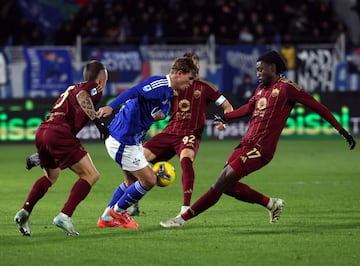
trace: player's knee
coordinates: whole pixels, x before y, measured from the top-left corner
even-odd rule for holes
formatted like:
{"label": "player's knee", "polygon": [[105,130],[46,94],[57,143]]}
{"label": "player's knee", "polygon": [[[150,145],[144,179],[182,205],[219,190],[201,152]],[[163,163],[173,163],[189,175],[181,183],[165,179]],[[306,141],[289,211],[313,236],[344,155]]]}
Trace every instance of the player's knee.
{"label": "player's knee", "polygon": [[195,158],[195,154],[194,150],[190,149],[186,149],[182,150],[182,151],[180,155],[180,161],[184,160],[182,159],[188,159],[192,161],[190,162],[193,162]]}
{"label": "player's knee", "polygon": [[156,180],[150,179],[152,180],[147,180],[141,183],[144,183],[142,184],[146,189],[150,189],[154,187],[157,183],[156,184]]}
{"label": "player's knee", "polygon": [[100,177],[99,173],[97,172],[92,176],[93,184],[97,181],[98,181],[98,180]]}
{"label": "player's knee", "polygon": [[233,169],[229,166],[225,167],[216,181],[213,186],[214,190],[218,192],[222,192],[222,193],[226,191],[233,186],[238,182],[239,178]]}
{"label": "player's knee", "polygon": [[157,178],[155,174],[150,176],[149,176],[145,178],[142,178],[140,181],[142,186],[149,190],[150,189],[154,187],[157,183]]}
{"label": "player's knee", "polygon": [[94,173],[90,173],[86,175],[82,176],[82,178],[86,180],[91,186],[95,184],[98,180],[100,176],[98,172],[92,172]]}

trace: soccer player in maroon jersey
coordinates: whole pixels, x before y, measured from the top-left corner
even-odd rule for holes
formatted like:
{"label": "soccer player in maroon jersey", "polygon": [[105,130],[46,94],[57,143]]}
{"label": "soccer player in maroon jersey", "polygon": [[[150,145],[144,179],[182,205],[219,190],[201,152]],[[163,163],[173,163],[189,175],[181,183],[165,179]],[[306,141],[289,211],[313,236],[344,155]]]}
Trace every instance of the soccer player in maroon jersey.
{"label": "soccer player in maroon jersey", "polygon": [[[302,104],[310,108],[316,112],[333,126],[345,139],[352,150],[356,144],[354,139],[341,125],[327,108],[323,105],[315,100],[310,94],[306,92],[295,83],[282,77],[281,73],[286,70],[286,66],[280,55],[274,51],[270,51],[260,56],[256,62],[257,76],[260,83],[255,92],[254,96],[250,99],[248,103],[233,111],[225,114],[222,116],[216,115],[214,120],[217,128],[222,129],[226,121],[246,116],[251,115],[247,132],[228,158],[227,164],[220,174],[218,178],[209,190],[204,194],[184,213],[174,218],[160,222],[161,226],[166,228],[183,226],[186,221],[195,217],[217,203],[223,193],[231,196],[235,198],[242,197],[243,190],[239,180],[245,176],[261,168],[270,162],[274,155],[279,138],[292,109],[297,102]],[[282,206],[278,206],[277,212],[281,212]],[[251,193],[250,189],[247,193]]]}
{"label": "soccer player in maroon jersey", "polygon": [[[214,85],[201,79],[196,79],[190,87],[181,91],[177,90],[174,95],[172,102],[171,116],[167,126],[161,132],[150,139],[144,145],[144,150],[146,158],[149,162],[154,163],[161,161],[167,161],[176,155],[179,157],[182,170],[182,180],[183,202],[180,213],[184,212],[189,208],[193,191],[195,175],[193,165],[196,155],[198,151],[202,136],[206,119],[206,110],[210,102],[212,102],[221,107],[225,113],[232,111],[233,107],[229,102]],[[199,67],[199,56],[194,52],[188,52],[183,55],[192,59],[195,64]]]}
{"label": "soccer player in maroon jersey", "polygon": [[24,203],[21,210],[16,213],[14,220],[18,226],[21,233],[26,236],[30,236],[29,217],[36,203],[45,195],[48,190],[57,180],[62,169],[68,168],[78,175],[79,179],[75,183],[72,188],[66,203],[58,216],[54,217],[54,224],[61,229],[68,235],[78,236],[78,232],[74,228],[71,217],[79,203],[86,198],[91,188],[99,178],[99,174],[92,161],[90,156],[80,142],[76,135],[90,119],[96,125],[100,132],[100,138],[105,139],[108,135],[108,128],[96,116],[96,111],[94,108],[101,99],[103,90],[107,83],[108,75],[106,68],[103,64],[97,61],[91,61],[85,65],[83,75],[85,81],[68,87],[66,91],[62,93],[55,103],[50,113],[37,129],[35,141],[40,162],[45,174],[35,182]]}

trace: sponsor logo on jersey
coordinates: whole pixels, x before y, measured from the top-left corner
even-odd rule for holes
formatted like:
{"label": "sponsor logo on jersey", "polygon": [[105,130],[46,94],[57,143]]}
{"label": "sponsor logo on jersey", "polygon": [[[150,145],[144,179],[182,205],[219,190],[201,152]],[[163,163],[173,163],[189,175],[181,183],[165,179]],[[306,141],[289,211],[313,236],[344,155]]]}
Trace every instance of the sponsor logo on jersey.
{"label": "sponsor logo on jersey", "polygon": [[273,97],[277,97],[279,95],[280,91],[278,88],[274,88],[272,91],[271,96]]}
{"label": "sponsor logo on jersey", "polygon": [[151,85],[147,85],[143,87],[142,90],[146,92],[151,90],[152,89]]}
{"label": "sponsor logo on jersey", "polygon": [[98,93],[96,88],[92,88],[94,89],[91,89],[90,94],[92,96],[96,95]]}
{"label": "sponsor logo on jersey", "polygon": [[186,99],[182,99],[179,103],[179,108],[182,112],[186,112],[186,111],[190,110],[190,102]]}
{"label": "sponsor logo on jersey", "polygon": [[257,103],[257,109],[260,110],[264,110],[266,108],[267,104],[267,99],[264,97],[263,97],[259,99]]}
{"label": "sponsor logo on jersey", "polygon": [[199,90],[195,90],[193,95],[195,99],[199,99],[201,96],[201,91]]}

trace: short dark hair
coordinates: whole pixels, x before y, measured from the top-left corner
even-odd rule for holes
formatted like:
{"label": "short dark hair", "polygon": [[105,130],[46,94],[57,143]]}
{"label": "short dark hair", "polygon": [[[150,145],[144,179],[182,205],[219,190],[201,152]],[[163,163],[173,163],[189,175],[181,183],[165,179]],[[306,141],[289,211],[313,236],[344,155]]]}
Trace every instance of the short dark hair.
{"label": "short dark hair", "polygon": [[101,70],[105,70],[107,68],[101,62],[94,60],[92,60],[85,65],[83,76],[85,81],[95,81],[100,73]]}
{"label": "short dark hair", "polygon": [[276,66],[276,73],[279,74],[280,74],[287,70],[287,68],[284,60],[281,55],[277,52],[273,50],[268,52],[267,52],[260,56],[257,60],[257,62],[261,61],[270,64],[275,64]]}

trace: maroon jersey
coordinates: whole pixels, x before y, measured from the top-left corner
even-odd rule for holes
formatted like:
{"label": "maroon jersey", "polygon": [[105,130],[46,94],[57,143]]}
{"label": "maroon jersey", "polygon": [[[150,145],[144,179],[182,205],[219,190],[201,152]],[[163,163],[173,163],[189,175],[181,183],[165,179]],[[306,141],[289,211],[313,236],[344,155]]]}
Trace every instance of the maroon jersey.
{"label": "maroon jersey", "polygon": [[253,96],[248,103],[233,111],[225,114],[225,119],[232,119],[241,117],[252,114],[249,122],[248,129],[241,141],[242,145],[256,148],[266,160],[271,160],[274,154],[279,138],[292,109],[297,101],[298,102],[310,108],[316,112],[326,120],[339,131],[342,127],[341,125],[326,107],[318,102],[308,93],[293,82],[284,78],[281,78],[266,88],[259,86],[256,90]]}
{"label": "maroon jersey", "polygon": [[89,82],[84,82],[73,85],[67,88],[67,90],[61,94],[54,104],[48,119],[42,123],[45,124],[67,124],[70,128],[71,131],[75,136],[89,120],[89,118],[85,112],[81,108],[77,101],[76,96],[82,89],[88,92],[95,107],[98,104],[102,96],[102,92],[97,94],[96,88],[98,84],[92,81],[87,81]]}
{"label": "maroon jersey", "polygon": [[170,120],[166,128],[161,132],[176,135],[188,135],[193,134],[197,136],[201,136],[204,128],[206,117],[206,111],[207,107],[210,102],[216,102],[221,97],[221,93],[216,88],[213,84],[202,80],[195,80],[191,86],[184,90],[179,90],[175,92],[172,99],[171,116]]}

